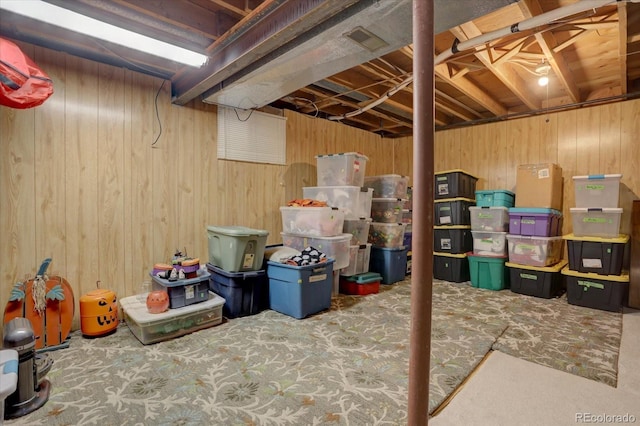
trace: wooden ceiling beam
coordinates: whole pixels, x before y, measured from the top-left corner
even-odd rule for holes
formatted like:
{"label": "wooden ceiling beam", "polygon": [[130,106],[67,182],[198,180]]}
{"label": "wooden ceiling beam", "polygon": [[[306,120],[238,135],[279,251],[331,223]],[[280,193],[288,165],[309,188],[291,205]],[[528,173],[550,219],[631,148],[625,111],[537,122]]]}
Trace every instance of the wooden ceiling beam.
{"label": "wooden ceiling beam", "polygon": [[[559,44],[551,32],[538,32],[534,35],[539,45],[554,73],[558,81],[564,89],[571,100],[575,103],[580,102],[580,95],[579,90],[574,80],[571,76],[571,71],[567,63],[561,53],[557,53],[552,49]],[[525,17],[530,18],[540,15],[544,12],[538,0],[523,0],[518,3]]]}
{"label": "wooden ceiling beam", "polygon": [[446,64],[439,64],[435,66],[435,75],[468,96],[496,116],[506,115],[509,110],[496,100],[488,93],[466,78],[461,78],[456,80],[452,80]]}
{"label": "wooden ceiling beam", "polygon": [[[484,65],[494,75],[513,93],[526,105],[533,110],[539,109],[541,105],[541,101],[532,91],[528,83],[520,77],[510,64],[495,65],[492,61],[488,51],[483,47],[476,50],[475,55]],[[459,40],[464,41],[483,35],[482,33],[473,22],[468,22],[450,30]]]}
{"label": "wooden ceiling beam", "polygon": [[[252,10],[244,10],[236,7],[229,3],[225,1],[219,0],[210,0],[211,2],[228,11],[243,18],[247,16],[250,12]],[[248,7],[248,3],[246,1],[245,3],[245,9],[249,8]]]}
{"label": "wooden ceiling beam", "polygon": [[620,69],[620,84],[622,93],[626,94],[628,91],[627,70],[628,36],[627,21],[628,23],[627,14],[627,7],[626,3],[618,3],[619,37],[619,47]]}

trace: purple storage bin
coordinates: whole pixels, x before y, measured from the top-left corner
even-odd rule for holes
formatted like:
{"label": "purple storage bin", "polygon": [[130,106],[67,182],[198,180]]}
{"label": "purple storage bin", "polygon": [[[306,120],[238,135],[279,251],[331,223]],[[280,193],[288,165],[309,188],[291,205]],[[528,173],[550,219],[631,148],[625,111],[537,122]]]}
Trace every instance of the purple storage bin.
{"label": "purple storage bin", "polygon": [[562,221],[563,217],[561,212],[555,209],[543,208],[509,208],[509,234],[518,235],[531,236],[552,237],[561,235],[562,231]]}

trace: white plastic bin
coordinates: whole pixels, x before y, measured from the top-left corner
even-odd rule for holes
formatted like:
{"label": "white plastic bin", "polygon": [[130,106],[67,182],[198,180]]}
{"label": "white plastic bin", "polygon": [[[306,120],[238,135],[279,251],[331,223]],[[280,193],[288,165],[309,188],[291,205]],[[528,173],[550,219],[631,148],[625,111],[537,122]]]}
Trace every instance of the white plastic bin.
{"label": "white plastic bin", "polygon": [[588,207],[617,208],[619,200],[620,182],[622,174],[604,174],[600,175],[573,176],[575,195],[575,207]]}
{"label": "white plastic bin", "polygon": [[317,171],[317,186],[338,186],[342,185],[363,187],[368,157],[360,153],[353,152],[343,153],[320,155],[316,155]]}
{"label": "white plastic bin", "polygon": [[622,208],[577,208],[570,208],[574,236],[581,237],[590,236],[608,238],[617,238],[619,235],[621,218],[623,210]]}
{"label": "white plastic bin", "polygon": [[312,236],[335,236],[343,233],[343,228],[345,215],[343,211],[337,208],[331,207],[288,207],[284,206],[280,208],[282,219],[283,232],[291,234],[307,235]]}
{"label": "white plastic bin", "polygon": [[288,234],[283,232],[281,233],[283,246],[292,248],[301,251],[308,247],[313,247],[327,255],[327,257],[335,259],[333,266],[335,270],[341,269],[349,266],[350,256],[349,248],[352,234],[341,234],[337,236],[325,237],[314,237]]}
{"label": "white plastic bin", "polygon": [[345,219],[353,219],[366,218],[370,217],[373,189],[354,186],[319,186],[315,187],[303,187],[303,198],[313,199],[326,202],[328,206],[341,209],[344,213]]}

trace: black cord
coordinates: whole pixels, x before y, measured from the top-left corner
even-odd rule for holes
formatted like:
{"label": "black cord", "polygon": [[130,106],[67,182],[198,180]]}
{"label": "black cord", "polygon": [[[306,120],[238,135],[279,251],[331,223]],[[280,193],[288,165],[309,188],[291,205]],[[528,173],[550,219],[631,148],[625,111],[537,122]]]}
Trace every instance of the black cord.
{"label": "black cord", "polygon": [[244,122],[248,121],[252,114],[254,110],[255,109],[251,109],[249,114],[244,120],[240,118],[238,112],[236,108],[233,108],[234,111],[238,120],[242,122]]}
{"label": "black cord", "polygon": [[159,126],[159,132],[156,138],[152,144],[150,145],[153,147],[159,139],[162,133],[162,125],[159,114],[158,107],[158,97],[166,81],[167,80],[163,80],[161,85],[156,94],[154,104],[155,104],[155,108],[156,116]]}

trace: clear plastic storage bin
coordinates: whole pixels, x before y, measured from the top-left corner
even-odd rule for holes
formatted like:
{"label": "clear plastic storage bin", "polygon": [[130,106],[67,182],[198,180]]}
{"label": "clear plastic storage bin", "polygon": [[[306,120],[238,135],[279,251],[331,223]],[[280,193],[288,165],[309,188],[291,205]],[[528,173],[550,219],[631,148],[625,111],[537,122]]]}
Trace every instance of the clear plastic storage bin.
{"label": "clear plastic storage bin", "polygon": [[345,215],[343,211],[337,208],[331,207],[284,207],[280,207],[282,218],[283,233],[313,236],[334,236],[342,234]]}
{"label": "clear plastic storage bin", "polygon": [[394,174],[386,174],[388,175],[369,176],[365,176],[364,181],[364,187],[371,188],[373,189],[373,197],[378,198],[396,198],[407,199],[407,191],[409,179],[408,177]]}
{"label": "clear plastic storage bin", "polygon": [[373,190],[369,188],[363,188],[355,186],[326,186],[324,187],[303,187],[303,198],[313,199],[326,202],[328,206],[341,209],[344,213],[345,219],[353,219],[366,218],[370,217],[371,211],[371,204],[373,196]]}
{"label": "clear plastic storage bin", "polygon": [[372,198],[371,216],[374,222],[393,223],[397,223],[402,221],[402,209],[404,201],[403,199],[387,198]]}
{"label": "clear plastic storage bin", "polygon": [[372,220],[371,218],[362,218],[353,220],[349,219],[345,219],[343,229],[343,233],[347,233],[352,235],[351,244],[356,245],[366,244],[368,240],[369,231]]}
{"label": "clear plastic storage bin", "polygon": [[368,157],[362,154],[354,152],[348,153],[344,153],[321,155],[316,155],[317,171],[317,186],[340,186],[340,185],[363,187]]}
{"label": "clear plastic storage bin", "polygon": [[349,249],[352,234],[341,234],[337,236],[325,237],[313,237],[288,234],[283,232],[282,234],[283,246],[292,248],[301,251],[308,247],[313,247],[327,255],[329,257],[334,259],[333,268],[336,270],[344,268],[349,265]]}
{"label": "clear plastic storage bin", "polygon": [[575,195],[575,207],[591,207],[614,208],[618,207],[620,183],[622,174],[604,174],[600,175],[573,176]]}
{"label": "clear plastic storage bin", "polygon": [[623,208],[570,208],[570,212],[572,220],[573,230],[573,234],[578,237],[593,236],[607,238],[614,238],[618,237],[620,229],[620,224]]}
{"label": "clear plastic storage bin", "polygon": [[509,262],[517,264],[533,266],[548,266],[559,262],[562,258],[562,252],[564,241],[561,236],[553,237],[529,236],[517,235],[507,235]]}
{"label": "clear plastic storage bin", "polygon": [[505,232],[508,231],[509,221],[508,207],[479,207],[473,206],[469,208],[470,213],[471,229],[475,231]]}
{"label": "clear plastic storage bin", "polygon": [[507,249],[506,240],[507,232],[495,232],[475,231],[471,231],[473,238],[473,255],[498,257],[507,256]]}
{"label": "clear plastic storage bin", "polygon": [[403,223],[388,223],[372,222],[370,227],[368,241],[370,243],[375,247],[395,248],[403,247],[405,229],[407,224]]}

